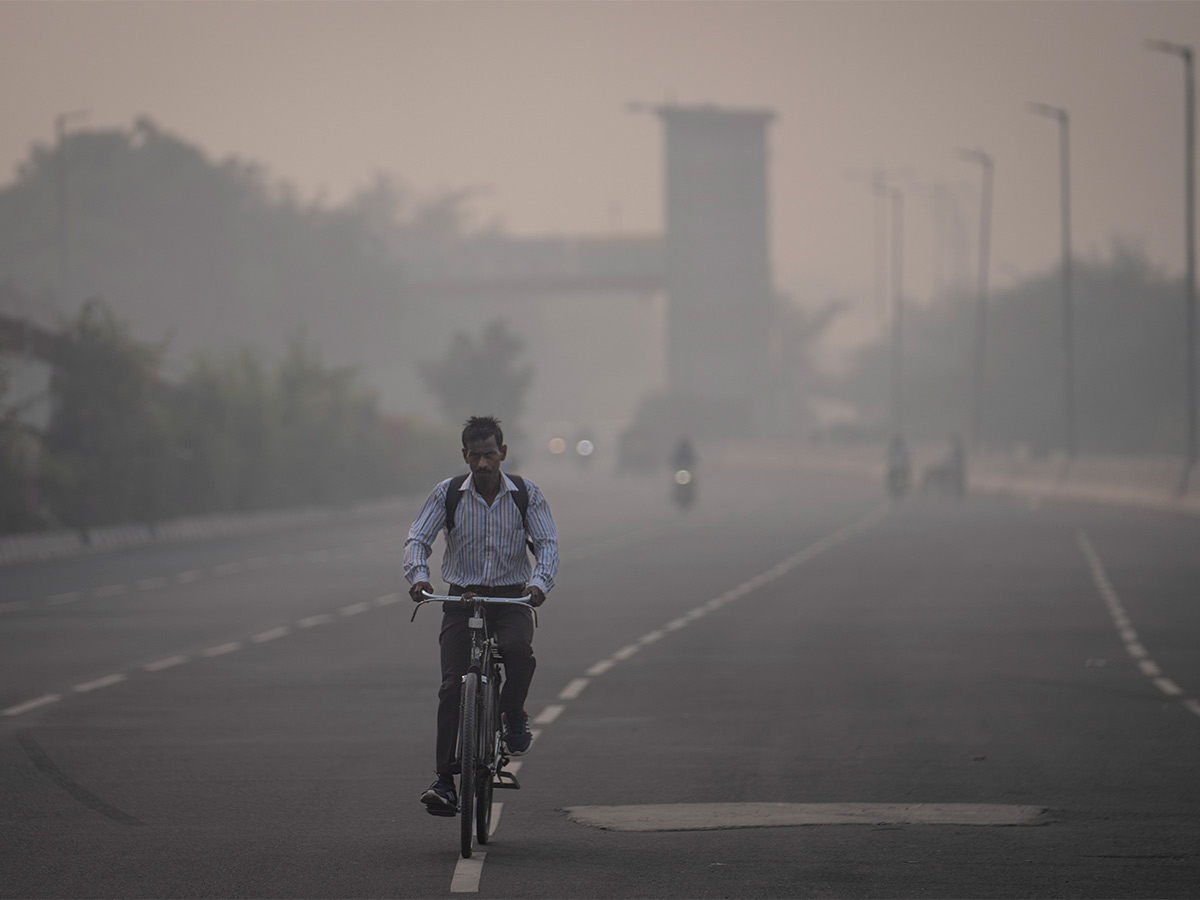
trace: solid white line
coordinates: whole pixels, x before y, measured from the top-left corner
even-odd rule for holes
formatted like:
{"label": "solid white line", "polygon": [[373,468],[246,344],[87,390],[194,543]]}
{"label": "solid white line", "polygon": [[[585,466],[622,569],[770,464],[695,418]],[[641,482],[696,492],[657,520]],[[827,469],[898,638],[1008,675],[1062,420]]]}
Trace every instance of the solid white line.
{"label": "solid white line", "polygon": [[188,662],[188,657],[180,655],[170,656],[147,664],[143,667],[145,671],[154,672],[160,671]]}
{"label": "solid white line", "polygon": [[606,659],[596,663],[587,670],[586,674],[593,677],[601,675],[608,671],[615,665],[614,661],[610,659]]}
{"label": "solid white line", "polygon": [[488,832],[489,836],[494,835],[497,829],[504,804],[495,802],[492,805],[491,817]]}
{"label": "solid white line", "polygon": [[61,695],[57,694],[48,694],[5,709],[2,715],[9,716],[16,716],[32,710],[61,700]]}
{"label": "solid white line", "polygon": [[476,850],[470,860],[459,857],[454,871],[450,888],[450,892],[478,892],[482,869],[486,853]]}
{"label": "solid white line", "polygon": [[127,676],[123,674],[112,674],[87,682],[74,685],[73,690],[80,693],[84,693],[110,686],[117,684],[126,680]]}
{"label": "solid white line", "polygon": [[564,710],[565,706],[558,704],[552,704],[546,706],[540,714],[535,718],[531,720],[534,724],[543,725],[547,725],[553,723]]}
{"label": "solid white line", "polygon": [[283,637],[290,633],[290,628],[286,626],[279,626],[263,632],[253,635],[251,640],[256,643],[263,643]]}
{"label": "solid white line", "polygon": [[71,591],[50,596],[46,599],[47,604],[53,606],[76,602],[82,599],[82,593],[79,591]]}
{"label": "solid white line", "polygon": [[575,678],[567,684],[559,694],[557,699],[564,700],[569,700],[576,699],[590,683],[589,679],[585,678]]}
{"label": "solid white line", "polygon": [[234,652],[241,648],[241,644],[237,642],[230,642],[208,648],[202,651],[203,655],[207,657],[213,657]]}
{"label": "solid white line", "polygon": [[333,617],[328,614],[319,614],[307,617],[299,620],[297,624],[301,627],[308,628],[327,623],[331,621]]}
{"label": "solid white line", "polygon": [[364,602],[360,602],[341,607],[340,614],[344,617],[352,616],[368,611],[370,607],[368,603]]}

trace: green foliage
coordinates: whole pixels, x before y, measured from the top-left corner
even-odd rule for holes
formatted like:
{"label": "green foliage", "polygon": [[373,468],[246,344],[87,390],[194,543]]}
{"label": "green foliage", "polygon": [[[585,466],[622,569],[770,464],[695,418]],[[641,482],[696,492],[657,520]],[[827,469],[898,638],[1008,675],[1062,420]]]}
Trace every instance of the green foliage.
{"label": "green foliage", "polygon": [[435,359],[422,361],[418,368],[423,382],[436,399],[448,424],[459,426],[472,415],[494,415],[504,423],[506,442],[514,446],[521,438],[520,420],[533,374],[533,365],[519,363],[524,346],[523,339],[511,332],[504,320],[494,320],[486,325],[479,339],[475,340],[464,331],[456,331],[445,354]]}
{"label": "green foliage", "polygon": [[[387,420],[380,414],[376,394],[362,385],[355,369],[325,365],[316,346],[300,331],[288,340],[281,358],[272,366],[248,346],[215,354],[198,354],[179,381],[167,385],[160,378],[162,348],[145,346],[131,339],[127,326],[99,301],[91,301],[65,326],[66,348],[53,376],[54,412],[41,444],[40,475],[46,506],[56,522],[85,531],[97,525],[137,521],[151,523],[178,515],[314,505],[341,505],[423,489],[445,469],[447,448],[454,448],[457,435],[407,420]],[[8,472],[29,474],[28,441],[23,444],[12,414],[0,420],[0,529],[10,531],[30,526],[33,513],[21,487],[29,482]]]}
{"label": "green foliage", "polygon": [[[18,407],[9,406],[0,413],[0,533],[28,529],[36,526],[38,522],[35,496],[35,443],[21,422]],[[0,400],[6,396],[8,389],[8,376],[0,357]]]}
{"label": "green foliage", "polygon": [[[1185,377],[1183,284],[1156,273],[1141,254],[1118,244],[1107,260],[1076,260],[1073,279],[1077,449],[1085,453],[1180,453],[1183,446]],[[1037,454],[1064,447],[1064,379],[1062,283],[1061,270],[1048,272],[992,294],[988,314],[983,430],[983,442],[993,446],[1027,445]],[[906,431],[911,439],[944,439],[950,433],[968,434],[970,416],[975,297],[959,295],[909,313],[905,327],[904,384]],[[890,348],[886,340],[863,349],[854,372],[840,384],[841,397],[856,403],[880,436],[887,430]]]}

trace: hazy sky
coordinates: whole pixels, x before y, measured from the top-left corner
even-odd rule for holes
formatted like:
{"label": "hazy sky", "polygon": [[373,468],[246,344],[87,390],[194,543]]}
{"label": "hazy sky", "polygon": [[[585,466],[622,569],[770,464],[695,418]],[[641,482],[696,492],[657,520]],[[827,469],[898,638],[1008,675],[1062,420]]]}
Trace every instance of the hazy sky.
{"label": "hazy sky", "polygon": [[959,147],[982,147],[996,159],[993,283],[1049,268],[1059,259],[1058,135],[1054,122],[1028,113],[1028,100],[1067,107],[1071,117],[1073,231],[1076,253],[1106,252],[1114,235],[1140,242],[1153,260],[1173,274],[1183,271],[1184,71],[1181,59],[1144,49],[1147,37],[1200,46],[1200,3],[1190,2],[500,2],[0,2],[0,181],[7,183],[33,142],[50,142],[57,113],[90,110],[78,127],[127,127],[142,114],[220,159],[235,154],[296,185],[304,197],[338,202],[381,170],[422,193],[445,187],[487,186],[477,203],[478,216],[519,234],[659,230],[662,216],[662,136],[656,118],[626,111],[628,100],[769,107],[779,114],[770,134],[774,270],[778,286],[815,302],[840,293],[870,306],[874,285],[870,188],[847,176],[879,165],[904,171],[907,190],[906,284],[915,296],[927,296],[936,280],[933,206],[924,195],[937,182],[959,187],[972,232],[978,215],[979,168],[955,157]]}

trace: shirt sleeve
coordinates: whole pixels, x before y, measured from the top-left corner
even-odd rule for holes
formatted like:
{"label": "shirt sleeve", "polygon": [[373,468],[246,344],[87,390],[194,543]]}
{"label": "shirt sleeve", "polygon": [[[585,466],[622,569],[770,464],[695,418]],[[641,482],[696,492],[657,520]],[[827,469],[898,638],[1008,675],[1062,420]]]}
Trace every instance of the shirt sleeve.
{"label": "shirt sleeve", "polygon": [[535,563],[534,570],[528,582],[531,586],[536,585],[548,594],[554,586],[558,565],[558,539],[556,527],[547,502],[538,487],[529,483],[529,505],[527,511],[528,535],[534,547]]}
{"label": "shirt sleeve", "polygon": [[428,560],[432,550],[432,546],[438,534],[445,526],[445,504],[450,478],[437,485],[427,498],[420,512],[410,528],[404,544],[404,555],[403,560],[405,577],[411,585],[422,581],[431,582]]}

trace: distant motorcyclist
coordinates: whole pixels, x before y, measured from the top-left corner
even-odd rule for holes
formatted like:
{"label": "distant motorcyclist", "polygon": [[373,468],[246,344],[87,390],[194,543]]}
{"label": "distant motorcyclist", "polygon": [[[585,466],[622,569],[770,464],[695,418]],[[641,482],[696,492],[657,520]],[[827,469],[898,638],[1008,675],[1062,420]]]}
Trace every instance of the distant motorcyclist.
{"label": "distant motorcyclist", "polygon": [[671,468],[673,473],[672,496],[678,506],[682,509],[687,509],[695,500],[696,490],[695,467],[697,456],[690,440],[685,435],[677,443],[671,458]]}
{"label": "distant motorcyclist", "polygon": [[696,454],[689,438],[685,436],[680,438],[674,449],[671,460],[672,465],[674,470],[686,470],[690,471],[694,469],[696,461]]}

